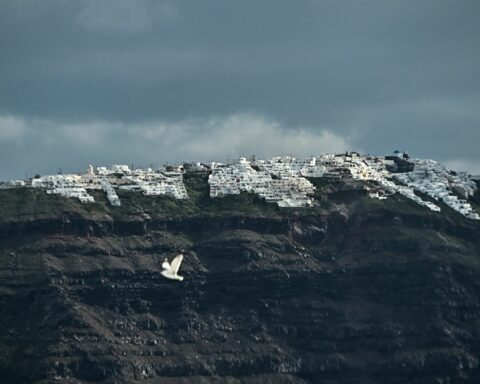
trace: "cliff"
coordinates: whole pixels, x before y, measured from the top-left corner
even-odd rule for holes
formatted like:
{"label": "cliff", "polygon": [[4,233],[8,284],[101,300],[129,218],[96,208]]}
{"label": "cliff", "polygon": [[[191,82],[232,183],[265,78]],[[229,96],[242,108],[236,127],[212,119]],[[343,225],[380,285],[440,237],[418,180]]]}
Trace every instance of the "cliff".
{"label": "cliff", "polygon": [[[0,382],[5,383],[129,383],[133,382],[158,383],[220,382],[237,383],[480,383],[480,223],[466,219],[442,205],[442,213],[431,212],[398,195],[383,201],[368,198],[362,185],[355,183],[332,183],[316,181],[318,206],[312,209],[281,209],[249,194],[210,200],[205,174],[187,174],[185,182],[191,200],[185,201],[127,193],[121,194],[122,207],[110,207],[102,194],[95,195],[96,204],[84,204],[32,189],[0,190]],[[180,272],[185,278],[184,282],[169,281],[160,275],[162,261],[184,251],[185,259]]]}

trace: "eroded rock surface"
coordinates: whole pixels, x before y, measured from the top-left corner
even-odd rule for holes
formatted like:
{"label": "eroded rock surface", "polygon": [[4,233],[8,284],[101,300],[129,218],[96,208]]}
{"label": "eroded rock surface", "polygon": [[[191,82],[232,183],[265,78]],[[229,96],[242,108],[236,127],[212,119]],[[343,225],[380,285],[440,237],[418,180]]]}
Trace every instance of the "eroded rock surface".
{"label": "eroded rock surface", "polygon": [[[135,197],[117,212],[101,202],[89,207],[64,199],[34,193],[35,204],[19,197],[2,192],[0,227],[0,383],[134,383],[211,383],[480,383],[480,225],[450,212],[434,214],[397,196],[383,202],[367,199],[356,186],[328,186],[318,191],[323,207],[316,210],[282,211],[247,195],[216,202],[203,202],[205,179],[188,185],[195,202],[178,204],[164,197]],[[162,260],[180,251],[186,254],[180,273],[186,278],[181,283],[164,279],[160,274]]]}

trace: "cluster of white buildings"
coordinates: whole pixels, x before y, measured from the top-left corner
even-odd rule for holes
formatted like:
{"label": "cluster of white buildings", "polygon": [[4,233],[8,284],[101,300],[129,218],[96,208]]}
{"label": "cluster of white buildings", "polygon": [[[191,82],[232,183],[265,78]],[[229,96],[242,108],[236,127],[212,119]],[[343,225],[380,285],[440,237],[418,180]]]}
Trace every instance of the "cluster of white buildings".
{"label": "cluster of white buildings", "polygon": [[134,171],[124,175],[123,179],[124,183],[118,187],[121,189],[141,192],[145,195],[149,196],[166,195],[170,195],[178,199],[187,199],[188,197],[186,189],[183,180],[183,175],[181,172],[153,171],[150,167],[146,170],[142,170],[138,169]]}
{"label": "cluster of white buildings", "polygon": [[299,159],[289,156],[285,156],[283,157],[275,157],[269,160],[260,160],[254,161],[254,165],[270,174],[280,178],[299,177],[322,177],[326,169],[324,165],[318,163],[315,157],[304,159]]}
{"label": "cluster of white buildings", "polygon": [[440,212],[441,208],[437,205],[429,201],[423,199],[416,194],[413,187],[409,186],[400,185],[388,179],[385,178],[378,180],[379,185],[384,189],[383,194],[377,192],[378,197],[374,194],[370,194],[371,197],[378,198],[380,199],[385,198],[389,195],[397,193],[413,201],[418,204],[436,212]]}
{"label": "cluster of white buildings", "polygon": [[46,190],[47,194],[58,194],[66,197],[77,198],[82,202],[86,203],[95,201],[93,196],[89,195],[86,189],[86,186],[81,175],[71,174],[60,175],[48,175],[32,179],[31,183],[31,187],[36,188],[41,188]]}
{"label": "cluster of white buildings", "polygon": [[114,187],[112,185],[108,180],[107,178],[100,178],[100,182],[102,186],[103,191],[106,193],[108,201],[109,201],[112,206],[121,206],[121,203],[119,198],[115,191]]}
{"label": "cluster of white buildings", "polygon": [[[306,159],[296,159],[290,156],[273,158],[269,160],[255,160],[249,161],[243,158],[229,165],[216,164],[212,169],[209,179],[211,197],[248,192],[256,193],[268,201],[275,202],[280,206],[291,207],[309,206],[313,204],[312,196],[314,188],[307,178],[320,177],[333,180],[353,179],[373,182],[375,186],[368,196],[382,200],[396,193],[400,194],[420,205],[437,212],[442,211],[437,202],[442,202],[468,218],[480,220],[480,216],[467,201],[468,197],[473,195],[476,189],[476,183],[464,173],[454,173],[433,160],[411,160],[403,154],[398,153],[393,156],[382,157],[361,155],[354,152],[342,154],[326,154]],[[433,198],[435,202],[423,199],[415,192],[422,192]],[[407,171],[401,171],[403,166]]]}
{"label": "cluster of white buildings", "polygon": [[[335,181],[339,180],[354,179],[367,182],[370,197],[383,200],[396,192],[433,211],[442,211],[438,203],[442,202],[469,219],[480,220],[480,216],[468,202],[468,198],[474,194],[477,187],[475,182],[465,173],[455,173],[433,160],[412,160],[405,154],[397,153],[386,157],[364,155],[354,152],[341,154],[325,154],[305,159],[297,159],[291,156],[277,157],[266,160],[248,160],[244,158],[225,164],[215,162],[174,165],[161,170],[143,169],[131,169],[126,165],[114,165],[110,168],[90,166],[84,174],[64,174],[43,176],[29,180],[13,180],[0,186],[4,188],[29,187],[46,189],[47,193],[76,198],[83,202],[94,202],[94,197],[88,193],[92,190],[104,190],[111,205],[120,207],[121,203],[116,191],[120,189],[141,193],[148,196],[170,195],[177,199],[187,199],[188,195],[183,180],[183,173],[188,172],[209,172],[210,197],[214,198],[246,192],[255,193],[269,202],[275,203],[282,207],[307,207],[313,205],[315,188],[309,180],[311,178],[323,178]],[[432,201],[427,200],[418,195],[418,191],[430,197]]]}
{"label": "cluster of white buildings", "polygon": [[363,156],[356,153],[351,154],[337,155],[333,159],[331,155],[327,155],[319,160],[326,165],[327,170],[323,177],[330,177],[335,179],[346,178],[350,178],[365,181],[374,181],[380,188],[369,194],[370,197],[382,200],[387,199],[388,196],[397,193],[433,211],[440,212],[441,208],[437,205],[429,201],[424,200],[416,194],[413,187],[404,185],[394,182],[394,175],[403,174],[405,173],[393,173],[388,170],[395,167],[395,160],[389,158],[381,157]]}
{"label": "cluster of white buildings", "polygon": [[255,164],[252,168],[251,162],[241,157],[238,161],[228,165],[220,164],[213,166],[209,176],[210,194],[213,198],[231,194],[239,194],[242,192],[251,192],[257,194],[269,202],[274,202],[283,207],[296,207],[311,206],[313,203],[313,199],[310,195],[314,194],[314,186],[305,178],[299,175],[294,168],[280,166],[274,170],[271,168],[272,162],[260,161]]}
{"label": "cluster of white buildings", "polygon": [[120,206],[121,202],[117,194],[116,189],[121,189],[139,192],[149,196],[156,195],[171,195],[178,199],[184,199],[188,198],[187,192],[183,183],[183,178],[182,174],[177,172],[155,171],[149,168],[145,170],[140,169],[132,170],[126,165],[114,165],[109,169],[102,167],[98,167],[94,170],[93,166],[89,166],[86,172],[82,174],[66,174],[50,175],[34,178],[28,183],[22,180],[16,180],[8,186],[15,187],[29,186],[35,188],[40,188],[46,190],[47,194],[56,194],[71,198],[78,198],[82,203],[95,202],[94,197],[87,192],[94,190],[103,190],[105,193],[109,202],[113,206]]}
{"label": "cluster of white buildings", "polygon": [[476,183],[468,177],[466,173],[462,172],[456,173],[449,170],[444,166],[433,160],[413,160],[415,167],[413,171],[405,173],[399,173],[394,175],[396,180],[431,197],[436,201],[440,201],[444,203],[454,210],[471,219],[480,220],[480,216],[472,207],[467,199],[475,193],[476,187]]}

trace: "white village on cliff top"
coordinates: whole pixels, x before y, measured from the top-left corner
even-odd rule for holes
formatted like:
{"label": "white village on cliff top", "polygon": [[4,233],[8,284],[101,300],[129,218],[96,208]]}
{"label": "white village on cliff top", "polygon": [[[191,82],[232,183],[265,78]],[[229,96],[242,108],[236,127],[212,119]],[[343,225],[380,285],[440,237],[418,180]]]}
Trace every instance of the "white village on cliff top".
{"label": "white village on cliff top", "polygon": [[[398,193],[431,210],[439,212],[442,208],[435,202],[442,202],[469,219],[480,220],[480,215],[472,207],[467,199],[475,193],[477,186],[472,177],[464,172],[454,172],[434,160],[412,159],[405,153],[397,151],[391,156],[376,156],[364,155],[354,152],[339,154],[325,154],[305,159],[299,159],[289,156],[261,160],[241,158],[226,164],[215,162],[172,165],[157,170],[149,169],[132,169],[126,165],[114,165],[110,168],[89,166],[84,174],[65,174],[47,175],[24,180],[12,180],[6,183],[0,183],[0,188],[10,188],[27,187],[44,189],[47,194],[56,194],[72,198],[76,198],[85,203],[94,203],[94,197],[89,194],[89,190],[103,190],[112,206],[120,206],[121,202],[116,192],[118,189],[141,193],[148,196],[163,195],[170,195],[177,199],[188,199],[187,191],[183,182],[183,173],[188,172],[209,172],[210,197],[215,198],[245,192],[251,192],[281,207],[309,207],[315,204],[313,196],[315,188],[309,179],[314,178],[323,178],[333,180],[343,180],[350,179],[373,182],[376,187],[367,186],[370,197],[383,200],[394,193]],[[422,198],[418,192],[431,197],[431,202]]]}

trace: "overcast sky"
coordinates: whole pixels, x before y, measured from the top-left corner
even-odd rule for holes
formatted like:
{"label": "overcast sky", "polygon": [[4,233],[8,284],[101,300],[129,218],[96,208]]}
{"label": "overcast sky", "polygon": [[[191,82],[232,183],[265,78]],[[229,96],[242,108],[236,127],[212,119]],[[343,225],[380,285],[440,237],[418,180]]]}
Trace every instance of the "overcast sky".
{"label": "overcast sky", "polygon": [[276,154],[313,155],[323,152],[354,150],[375,154],[387,154],[396,149],[409,151],[412,156],[434,158],[457,168],[480,174],[480,0],[74,0],[0,0],[0,180],[28,175],[82,170],[88,165],[133,164],[137,166],[187,160],[219,160],[253,154],[263,158]]}

